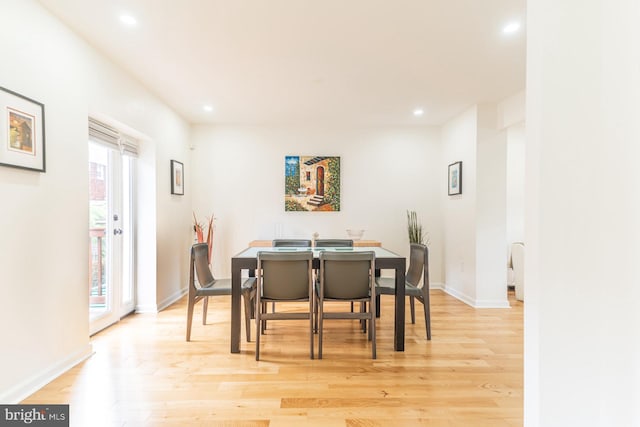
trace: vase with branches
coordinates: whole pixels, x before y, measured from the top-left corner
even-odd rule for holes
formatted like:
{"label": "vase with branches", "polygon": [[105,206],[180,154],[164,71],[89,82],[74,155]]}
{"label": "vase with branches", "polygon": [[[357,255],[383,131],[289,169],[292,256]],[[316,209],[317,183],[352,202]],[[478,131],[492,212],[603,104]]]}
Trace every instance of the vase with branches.
{"label": "vase with branches", "polygon": [[[208,247],[208,263],[211,264],[211,260],[213,243],[213,231],[214,223],[213,225],[214,218],[213,214],[206,219],[206,231],[205,230],[205,223],[199,222],[196,217],[195,213],[193,213],[193,228],[196,235],[196,239],[198,243],[207,243]],[[207,236],[205,238],[205,231]]]}

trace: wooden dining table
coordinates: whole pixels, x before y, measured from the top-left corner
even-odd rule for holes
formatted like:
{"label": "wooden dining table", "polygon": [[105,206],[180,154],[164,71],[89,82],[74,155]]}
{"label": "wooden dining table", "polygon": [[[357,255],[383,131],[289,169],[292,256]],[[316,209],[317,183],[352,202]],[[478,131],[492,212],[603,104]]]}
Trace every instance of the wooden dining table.
{"label": "wooden dining table", "polygon": [[257,255],[259,251],[285,251],[289,250],[300,251],[314,250],[313,268],[319,269],[319,254],[323,251],[375,251],[375,267],[380,270],[391,269],[395,271],[395,311],[394,334],[394,351],[404,351],[405,321],[405,280],[406,258],[382,247],[373,246],[369,247],[363,246],[349,248],[291,248],[281,247],[277,248],[249,247],[232,257],[231,266],[232,291],[231,296],[231,334],[230,339],[231,353],[239,353],[241,338],[241,293],[242,271],[247,270],[249,276],[254,276],[257,265]]}

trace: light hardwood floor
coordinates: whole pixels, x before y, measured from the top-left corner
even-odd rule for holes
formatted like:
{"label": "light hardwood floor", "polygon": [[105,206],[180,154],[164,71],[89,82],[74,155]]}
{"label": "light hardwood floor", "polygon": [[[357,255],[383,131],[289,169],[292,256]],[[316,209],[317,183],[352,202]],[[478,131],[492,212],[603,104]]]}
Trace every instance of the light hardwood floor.
{"label": "light hardwood floor", "polygon": [[[196,308],[191,342],[185,342],[186,306],[185,298],[157,315],[132,315],[92,338],[95,354],[28,398],[23,403],[70,403],[71,426],[415,426],[521,426],[523,417],[523,305],[510,295],[511,309],[474,309],[438,290],[432,290],[432,341],[426,341],[421,305],[416,303],[417,324],[409,323],[408,302],[405,352],[393,352],[393,297],[383,296],[382,317],[378,321],[378,359],[372,361],[369,344],[355,321],[343,320],[326,321],[322,360],[309,360],[306,321],[271,321],[261,346],[261,361],[255,362],[255,342],[242,341],[241,354],[229,354],[229,301],[224,297],[210,299],[208,325],[201,325],[201,303]],[[286,305],[280,304],[278,310],[286,310]]]}

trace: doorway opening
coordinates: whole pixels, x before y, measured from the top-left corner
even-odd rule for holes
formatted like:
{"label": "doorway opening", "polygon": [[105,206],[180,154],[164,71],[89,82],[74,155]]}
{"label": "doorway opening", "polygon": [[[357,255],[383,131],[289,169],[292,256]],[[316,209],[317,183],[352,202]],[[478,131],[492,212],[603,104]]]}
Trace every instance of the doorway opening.
{"label": "doorway opening", "polygon": [[89,180],[89,225],[88,230],[90,242],[89,265],[89,300],[90,334],[94,334],[114,323],[135,309],[135,239],[134,220],[135,216],[133,199],[135,186],[135,152],[131,148],[123,149],[122,139],[115,129],[107,128],[114,134],[108,134],[101,128],[101,134],[97,138],[91,128],[97,124],[90,120],[90,137],[88,153]]}

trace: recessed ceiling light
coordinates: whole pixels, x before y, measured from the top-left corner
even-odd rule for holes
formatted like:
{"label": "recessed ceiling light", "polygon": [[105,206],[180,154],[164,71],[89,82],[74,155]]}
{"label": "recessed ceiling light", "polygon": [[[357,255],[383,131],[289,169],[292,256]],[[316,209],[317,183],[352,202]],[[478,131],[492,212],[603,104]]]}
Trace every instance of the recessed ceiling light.
{"label": "recessed ceiling light", "polygon": [[204,111],[208,112],[212,112],[214,110],[213,106],[209,105],[204,105],[203,108]]}
{"label": "recessed ceiling light", "polygon": [[126,14],[120,16],[120,21],[124,24],[130,27],[136,26],[137,24],[137,20],[133,16]]}
{"label": "recessed ceiling light", "polygon": [[416,116],[422,116],[424,114],[424,110],[419,108],[413,111],[413,115]]}
{"label": "recessed ceiling light", "polygon": [[515,21],[506,25],[503,29],[503,33],[508,34],[517,32],[520,28],[520,23]]}

